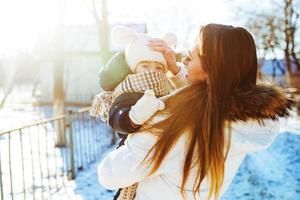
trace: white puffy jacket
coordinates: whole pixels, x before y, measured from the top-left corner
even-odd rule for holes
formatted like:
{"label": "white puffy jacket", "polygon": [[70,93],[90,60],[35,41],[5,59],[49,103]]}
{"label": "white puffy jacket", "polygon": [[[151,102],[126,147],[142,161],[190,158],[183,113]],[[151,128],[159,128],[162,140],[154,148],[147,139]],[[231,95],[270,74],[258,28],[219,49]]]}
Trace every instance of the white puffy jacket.
{"label": "white puffy jacket", "polygon": [[[185,151],[186,134],[183,134],[169,153],[158,170],[148,178],[146,175],[149,171],[149,167],[139,165],[156,141],[156,136],[148,132],[141,132],[133,133],[129,135],[123,146],[107,154],[101,162],[98,168],[99,180],[101,185],[108,189],[116,189],[126,187],[138,182],[135,200],[182,200],[183,198],[180,193],[180,188],[182,176],[182,168],[184,163]],[[232,123],[232,132],[231,145],[225,165],[225,172],[224,181],[220,193],[220,198],[224,193],[232,181],[238,169],[248,152],[253,152],[262,150],[268,147],[274,140],[279,133],[279,121],[265,120],[265,125],[260,125],[255,121]],[[192,168],[186,186],[186,200],[193,199],[192,187],[196,176],[196,171]],[[176,75],[169,78],[177,87],[181,84],[185,84],[185,77],[186,71],[181,67],[181,71]],[[209,184],[205,178],[200,187],[200,195],[195,197],[197,200],[206,198],[208,194]],[[162,119],[162,116],[155,116],[154,121]]]}

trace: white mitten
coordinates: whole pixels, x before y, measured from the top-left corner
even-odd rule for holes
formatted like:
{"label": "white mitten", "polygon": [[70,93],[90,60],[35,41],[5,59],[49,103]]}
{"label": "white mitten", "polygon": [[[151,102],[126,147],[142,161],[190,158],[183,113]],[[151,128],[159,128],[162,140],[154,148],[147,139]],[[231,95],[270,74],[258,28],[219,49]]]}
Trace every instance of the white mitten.
{"label": "white mitten", "polygon": [[142,125],[143,124],[153,116],[157,111],[162,110],[165,108],[164,102],[156,97],[154,91],[152,90],[146,90],[143,96],[138,100],[136,104],[132,106],[130,111],[129,112],[129,116],[133,123],[134,122],[135,124]]}

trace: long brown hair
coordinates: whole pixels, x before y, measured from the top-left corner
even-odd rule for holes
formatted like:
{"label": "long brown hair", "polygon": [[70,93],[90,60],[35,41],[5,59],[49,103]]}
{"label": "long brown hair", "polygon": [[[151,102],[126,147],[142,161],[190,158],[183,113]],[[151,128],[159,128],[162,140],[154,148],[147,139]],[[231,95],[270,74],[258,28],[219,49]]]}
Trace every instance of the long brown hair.
{"label": "long brown hair", "polygon": [[[173,95],[168,96],[164,101],[166,105],[166,109],[158,113],[169,116],[159,122],[148,124],[143,127],[146,131],[150,129],[159,136],[157,141],[145,158],[150,157],[148,161],[151,165],[151,169],[149,175],[155,172],[159,167],[168,153],[183,133],[187,133],[186,153],[183,170],[183,176],[181,186],[181,194],[185,197],[185,185],[192,167],[197,167],[197,176],[194,183],[193,190],[194,196],[199,192],[201,183],[207,175],[210,185],[208,200],[214,193],[214,198],[218,198],[223,181],[224,175],[224,166],[230,144],[230,133],[228,138],[224,136],[226,123],[231,124],[226,118],[228,114],[229,101],[233,90],[237,88],[246,89],[256,85],[257,71],[257,58],[254,40],[249,32],[243,28],[216,24],[208,24],[200,29],[199,38],[199,54],[202,66],[208,75],[209,83],[203,82],[187,86],[179,90]],[[151,157],[149,156],[151,152],[153,153]]]}

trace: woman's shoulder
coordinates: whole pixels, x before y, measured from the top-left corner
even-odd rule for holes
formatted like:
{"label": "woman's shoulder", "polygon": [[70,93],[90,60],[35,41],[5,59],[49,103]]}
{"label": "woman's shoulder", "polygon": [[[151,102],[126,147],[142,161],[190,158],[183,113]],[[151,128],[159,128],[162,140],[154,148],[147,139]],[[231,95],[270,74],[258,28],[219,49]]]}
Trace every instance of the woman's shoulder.
{"label": "woman's shoulder", "polygon": [[269,147],[280,133],[280,120],[266,119],[262,121],[250,120],[245,122],[241,121],[231,123],[231,144],[241,150],[247,152],[251,152],[260,151],[265,149]]}
{"label": "woman's shoulder", "polygon": [[231,126],[233,130],[241,132],[242,131],[249,131],[264,132],[268,132],[279,131],[280,125],[280,120],[266,119],[258,121],[259,120],[252,119],[254,120],[243,121],[239,121],[233,122],[232,121]]}
{"label": "woman's shoulder", "polygon": [[148,131],[138,131],[132,134],[128,135],[127,140],[124,142],[131,145],[132,144],[138,145],[142,148],[145,147],[145,148],[150,145],[154,145],[158,138],[157,137],[157,136],[152,133]]}

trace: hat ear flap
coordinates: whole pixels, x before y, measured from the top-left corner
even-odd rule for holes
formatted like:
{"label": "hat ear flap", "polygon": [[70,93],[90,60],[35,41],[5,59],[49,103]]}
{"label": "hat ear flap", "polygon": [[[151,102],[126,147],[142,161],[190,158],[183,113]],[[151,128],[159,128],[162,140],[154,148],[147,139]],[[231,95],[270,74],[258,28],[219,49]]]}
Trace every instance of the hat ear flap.
{"label": "hat ear flap", "polygon": [[138,33],[133,29],[126,26],[119,25],[115,27],[114,27],[111,32],[111,37],[112,43],[116,46],[120,47],[124,47],[133,41],[137,37]]}
{"label": "hat ear flap", "polygon": [[162,38],[164,42],[166,42],[167,45],[173,48],[175,48],[175,47],[177,43],[177,38],[175,34],[173,33],[167,33],[162,37],[164,38]]}

